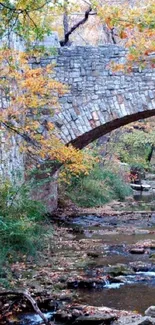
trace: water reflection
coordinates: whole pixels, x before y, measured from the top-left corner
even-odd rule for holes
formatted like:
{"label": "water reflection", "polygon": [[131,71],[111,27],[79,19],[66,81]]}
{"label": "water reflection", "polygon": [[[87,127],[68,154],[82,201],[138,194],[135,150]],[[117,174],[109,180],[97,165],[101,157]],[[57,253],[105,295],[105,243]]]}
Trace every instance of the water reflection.
{"label": "water reflection", "polygon": [[143,314],[146,309],[153,304],[155,296],[155,288],[150,285],[140,284],[128,284],[130,285],[121,286],[118,290],[110,288],[112,289],[106,288],[97,290],[95,289],[90,290],[92,291],[86,289],[82,290],[79,290],[80,299],[80,303],[97,306],[106,306],[111,308],[128,310],[129,311],[134,311],[134,310]]}

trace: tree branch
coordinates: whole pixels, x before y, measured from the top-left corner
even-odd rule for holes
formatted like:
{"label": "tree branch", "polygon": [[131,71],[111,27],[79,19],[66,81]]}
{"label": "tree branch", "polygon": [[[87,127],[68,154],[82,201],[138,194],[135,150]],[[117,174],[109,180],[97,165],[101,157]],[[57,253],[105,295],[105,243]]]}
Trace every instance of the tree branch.
{"label": "tree branch", "polygon": [[25,12],[29,19],[33,24],[37,29],[37,25],[31,17],[29,12],[26,10],[25,11]]}
{"label": "tree branch", "polygon": [[23,133],[16,129],[13,125],[9,124],[6,122],[1,122],[1,124],[5,126],[7,128],[19,135],[27,142],[32,144],[33,146],[37,147],[37,146],[36,142],[32,139],[31,140],[30,136],[25,133]]}
{"label": "tree branch", "polygon": [[69,37],[78,27],[82,25],[87,21],[92,10],[92,7],[88,7],[90,8],[85,12],[85,14],[84,18],[77,23],[78,24],[73,25],[69,31],[67,31],[69,32],[65,34],[65,36],[64,40],[62,40],[60,41],[60,45],[63,46],[67,45],[68,41],[69,41]]}
{"label": "tree branch", "polygon": [[64,7],[63,21],[64,31],[64,38],[65,36],[68,32],[69,30],[68,15],[67,4],[65,4]]}
{"label": "tree branch", "polygon": [[31,304],[35,312],[39,315],[46,325],[52,324],[50,325],[54,324],[50,322],[41,311],[38,306],[36,302],[32,297],[28,291],[26,290],[24,291],[10,291],[0,292],[0,296],[4,296],[11,295],[25,297]]}
{"label": "tree branch", "polygon": [[2,2],[0,2],[0,4],[2,7],[11,11],[17,12],[21,12],[21,10],[19,9],[14,8],[16,7],[11,7],[7,5]]}
{"label": "tree branch", "polygon": [[49,0],[45,1],[40,7],[38,7],[31,9],[27,10],[29,9],[20,9],[21,8],[17,9],[16,7],[11,7],[7,5],[2,2],[0,2],[0,4],[2,7],[11,11],[14,11],[16,13],[22,13],[26,10],[28,11],[26,12],[29,12],[36,11],[41,9],[45,6],[51,2],[51,0]]}

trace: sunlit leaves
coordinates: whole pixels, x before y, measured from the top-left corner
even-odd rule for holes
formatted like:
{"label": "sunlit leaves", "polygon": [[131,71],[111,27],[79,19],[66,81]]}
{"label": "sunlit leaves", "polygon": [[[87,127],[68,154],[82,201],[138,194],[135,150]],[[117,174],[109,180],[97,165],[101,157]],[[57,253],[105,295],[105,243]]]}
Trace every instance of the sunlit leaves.
{"label": "sunlit leaves", "polygon": [[[67,147],[56,137],[54,127],[51,120],[56,108],[59,109],[58,97],[64,94],[68,89],[68,87],[51,78],[52,66],[50,65],[43,68],[38,68],[32,69],[29,63],[29,54],[14,51],[10,49],[5,48],[0,50],[0,90],[2,98],[3,98],[0,110],[0,120],[3,131],[7,130],[8,134],[8,137],[13,134],[19,134],[23,140],[20,145],[20,149],[29,156],[29,167],[34,167],[34,162],[52,160],[64,165],[65,169],[65,175],[73,175],[78,175],[81,173],[86,174],[92,166],[92,159],[78,150],[77,150],[71,146]],[[48,119],[43,119],[45,113],[48,115]],[[64,177],[64,170],[62,176]]]}
{"label": "sunlit leaves", "polygon": [[120,4],[114,5],[110,3],[106,4],[99,1],[97,5],[98,14],[103,22],[106,23],[109,29],[115,28],[119,37],[124,41],[124,45],[128,48],[130,52],[128,56],[128,61],[142,61],[146,59],[146,57],[155,51],[155,23],[154,19],[155,15],[155,4],[153,0],[147,1],[144,0],[142,3],[137,1],[136,0],[133,6],[129,6],[129,4]]}

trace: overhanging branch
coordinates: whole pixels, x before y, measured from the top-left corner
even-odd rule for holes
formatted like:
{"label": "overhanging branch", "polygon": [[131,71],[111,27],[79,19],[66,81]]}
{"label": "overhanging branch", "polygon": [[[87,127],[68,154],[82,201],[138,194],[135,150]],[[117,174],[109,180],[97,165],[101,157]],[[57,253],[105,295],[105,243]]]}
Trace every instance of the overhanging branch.
{"label": "overhanging branch", "polygon": [[23,132],[22,132],[16,128],[11,124],[6,122],[1,122],[1,124],[7,128],[8,129],[9,129],[20,136],[27,142],[36,147],[38,147],[38,146],[34,140],[27,134]]}
{"label": "overhanging branch", "polygon": [[69,37],[73,32],[87,21],[92,10],[92,8],[90,5],[89,9],[86,10],[84,18],[77,23],[71,27],[71,28],[65,35],[65,36],[64,40],[61,40],[60,43],[61,46],[65,46],[68,42],[69,41]]}

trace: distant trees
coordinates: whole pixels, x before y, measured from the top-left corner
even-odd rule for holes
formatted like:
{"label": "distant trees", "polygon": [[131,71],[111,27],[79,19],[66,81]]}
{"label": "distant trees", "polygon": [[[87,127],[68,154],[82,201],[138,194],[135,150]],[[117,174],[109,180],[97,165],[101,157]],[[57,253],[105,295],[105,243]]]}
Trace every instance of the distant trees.
{"label": "distant trees", "polygon": [[[53,22],[57,21],[58,17],[62,14],[63,18],[62,23],[63,23],[64,39],[62,39],[61,44],[65,45],[68,43],[70,35],[78,28],[82,25],[86,23],[90,16],[94,15],[99,17],[101,23],[105,25],[111,35],[112,40],[115,44],[117,36],[118,37],[123,40],[125,46],[129,48],[130,52],[127,58],[131,61],[136,60],[142,60],[155,51],[155,45],[154,41],[155,33],[155,25],[154,21],[155,9],[155,5],[153,0],[133,1],[123,2],[125,1],[112,1],[90,0],[82,0],[77,3],[75,0],[37,0],[33,1],[29,0],[17,0],[13,1],[9,0],[0,0],[0,36],[7,35],[12,31],[16,33],[21,37],[31,41],[34,39],[41,39],[46,34],[51,33],[51,27]],[[69,18],[72,14],[75,20],[70,23]],[[57,26],[58,29],[62,27]]]}

